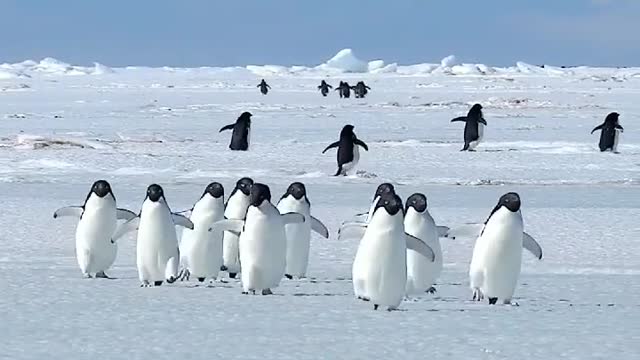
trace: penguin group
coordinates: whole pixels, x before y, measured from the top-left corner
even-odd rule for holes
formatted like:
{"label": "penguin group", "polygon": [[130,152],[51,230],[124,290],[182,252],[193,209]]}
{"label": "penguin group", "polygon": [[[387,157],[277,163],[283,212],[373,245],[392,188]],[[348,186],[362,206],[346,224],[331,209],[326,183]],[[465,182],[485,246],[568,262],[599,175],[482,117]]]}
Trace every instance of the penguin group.
{"label": "penguin group", "polygon": [[[255,182],[249,177],[240,178],[225,203],[223,185],[217,182],[209,183],[200,197],[190,209],[174,213],[169,206],[163,188],[156,183],[148,186],[139,214],[116,207],[116,200],[109,183],[99,179],[92,186],[82,206],[63,207],[55,211],[53,217],[76,216],[79,220],[76,230],[76,257],[82,274],[87,277],[107,278],[106,272],[116,260],[117,241],[128,232],[137,231],[136,263],[141,287],[152,287],[181,280],[189,280],[192,276],[200,282],[215,282],[224,271],[233,279],[240,273],[243,293],[270,295],[283,277],[290,279],[306,277],[310,247],[311,230],[328,239],[329,232],[324,224],[311,214],[311,206],[305,185],[299,182],[291,183],[277,204],[273,205],[270,189],[267,185]],[[176,230],[177,225],[184,228],[179,242]],[[118,225],[117,220],[125,220]]]}
{"label": "penguin group", "polygon": [[[356,85],[354,86],[349,85],[347,81],[340,81],[339,86],[334,89],[338,92],[340,98],[351,98],[351,91],[353,91],[355,98],[365,98],[371,88],[362,81],[358,81]],[[323,97],[327,97],[331,88],[333,90],[333,86],[329,84],[323,79],[320,84],[317,88],[320,92]],[[271,87],[263,78],[260,83],[256,86],[260,91],[262,95],[267,95]]]}
{"label": "penguin group", "polygon": [[[55,211],[53,217],[74,216],[79,218],[76,230],[76,256],[80,270],[85,277],[109,278],[106,273],[114,262],[117,254],[117,241],[128,232],[136,231],[136,266],[141,287],[155,287],[194,277],[200,282],[207,280],[212,284],[225,273],[233,280],[239,274],[243,294],[271,295],[284,278],[291,280],[306,278],[312,232],[329,239],[329,229],[311,213],[311,205],[305,184],[298,182],[291,183],[275,205],[269,186],[245,177],[238,180],[226,201],[223,184],[211,182],[191,208],[180,212],[172,212],[163,189],[159,184],[149,184],[139,214],[118,207],[110,183],[99,179],[92,186],[82,206],[63,207]],[[542,260],[542,249],[535,239],[524,231],[520,196],[515,192],[506,193],[500,198],[484,223],[466,224],[453,229],[436,224],[428,209],[427,197],[421,193],[413,193],[404,203],[391,183],[382,183],[375,191],[369,210],[355,216],[364,219],[344,222],[338,231],[338,239],[354,238],[360,240],[352,265],[352,281],[354,296],[359,300],[371,303],[375,311],[380,307],[395,311],[406,297],[436,292],[435,285],[443,269],[443,254],[439,238],[476,238],[469,270],[469,282],[474,302],[488,299],[488,304],[511,304],[520,272],[523,247]],[[176,227],[184,228],[179,242]]]}

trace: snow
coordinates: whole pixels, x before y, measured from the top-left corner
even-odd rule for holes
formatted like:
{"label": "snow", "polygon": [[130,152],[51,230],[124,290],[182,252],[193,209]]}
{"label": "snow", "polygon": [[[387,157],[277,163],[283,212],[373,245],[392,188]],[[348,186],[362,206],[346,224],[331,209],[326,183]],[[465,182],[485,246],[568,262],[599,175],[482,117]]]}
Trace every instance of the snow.
{"label": "snow", "polygon": [[[539,67],[522,63],[506,68],[459,62],[442,71],[442,63],[403,65],[361,61],[363,72],[347,73],[341,68],[266,66],[222,68],[170,68],[77,66],[50,59],[0,65],[0,71],[26,75],[0,80],[0,190],[4,212],[0,220],[0,316],[3,342],[0,357],[14,359],[68,358],[77,359],[108,359],[126,354],[130,359],[221,358],[265,359],[362,358],[402,359],[428,357],[454,359],[548,359],[637,358],[640,317],[640,227],[636,224],[640,214],[640,138],[639,69]],[[194,281],[147,289],[138,288],[133,235],[121,239],[115,267],[108,272],[115,280],[82,279],[74,257],[74,219],[52,219],[53,210],[63,205],[81,205],[92,182],[101,178],[111,181],[119,206],[138,211],[149,183],[160,183],[173,210],[190,208],[210,181],[221,181],[228,195],[235,181],[244,175],[269,184],[276,200],[293,180],[306,183],[314,214],[330,228],[331,239],[312,238],[308,280],[284,280],[273,296],[241,296],[238,282],[196,287]],[[435,294],[406,300],[398,312],[373,311],[370,305],[354,300],[349,278],[357,241],[337,241],[339,223],[366,209],[378,183],[390,180],[404,199],[417,190],[427,195],[431,213],[438,224],[453,225],[485,220],[500,195],[511,190],[522,194],[525,229],[541,243],[546,257],[539,262],[526,252],[516,298],[519,308],[471,303],[467,273],[473,242],[466,239],[442,240],[445,266]],[[355,124],[355,132],[371,149],[362,152],[357,176],[335,177],[335,152],[321,153],[347,123]],[[487,124],[484,141],[475,153],[461,152],[463,127],[448,120],[465,114],[474,102],[483,103]],[[618,154],[598,152],[598,136],[588,134],[610,111],[619,111],[624,128]],[[218,134],[219,127],[234,121],[243,110],[253,112],[251,152],[228,151],[229,133]],[[335,86],[341,80],[364,80],[373,89],[365,99],[339,99],[335,92],[325,99],[316,90],[322,78]],[[263,75],[270,74],[271,93],[263,97],[255,87]]]}
{"label": "snow", "polygon": [[323,65],[329,68],[333,68],[341,71],[359,73],[368,71],[368,64],[361,60],[357,58],[352,49],[343,49],[338,52],[335,56],[330,59]]}

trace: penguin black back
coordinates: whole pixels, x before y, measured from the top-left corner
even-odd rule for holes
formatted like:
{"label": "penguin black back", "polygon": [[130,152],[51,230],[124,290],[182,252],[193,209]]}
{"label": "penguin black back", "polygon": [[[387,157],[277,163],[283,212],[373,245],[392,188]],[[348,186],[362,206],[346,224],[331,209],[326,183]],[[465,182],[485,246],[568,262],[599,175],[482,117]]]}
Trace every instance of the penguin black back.
{"label": "penguin black back", "polygon": [[604,123],[598,126],[591,131],[591,134],[597,130],[601,130],[600,138],[599,143],[599,147],[602,152],[609,150],[616,151],[615,147],[616,147],[619,134],[618,134],[617,130],[624,131],[623,127],[619,123],[619,114],[616,112],[612,112],[606,116]]}
{"label": "penguin black back", "polygon": [[250,143],[251,119],[252,114],[248,112],[243,112],[234,124],[230,124],[225,126],[218,131],[222,132],[226,130],[233,130],[232,136],[229,147],[231,150],[244,151],[248,150]]}
{"label": "penguin black back", "polygon": [[342,175],[346,175],[345,171],[343,171],[343,167],[345,164],[352,163],[354,167],[358,160],[356,156],[356,146],[362,146],[368,152],[368,147],[366,143],[359,139],[357,137],[353,131],[354,126],[349,124],[344,126],[340,134],[340,140],[331,144],[321,152],[324,153],[331,148],[338,147],[337,155],[338,171],[334,176]]}
{"label": "penguin black back", "polygon": [[464,139],[465,143],[462,151],[470,150],[470,144],[475,141],[479,141],[481,135],[479,129],[479,124],[487,125],[486,120],[483,118],[482,107],[480,104],[474,104],[468,112],[467,116],[455,118],[450,121],[452,122],[461,121],[465,121],[464,135]]}

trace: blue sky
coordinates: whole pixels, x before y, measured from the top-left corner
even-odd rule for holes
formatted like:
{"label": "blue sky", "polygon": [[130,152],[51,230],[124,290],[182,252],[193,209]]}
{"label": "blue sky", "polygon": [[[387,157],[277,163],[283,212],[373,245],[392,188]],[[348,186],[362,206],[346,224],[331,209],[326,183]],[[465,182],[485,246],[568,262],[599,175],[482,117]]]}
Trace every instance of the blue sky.
{"label": "blue sky", "polygon": [[350,47],[364,60],[378,59],[405,64],[436,61],[453,53],[466,62],[481,62],[492,65],[509,65],[521,60],[536,64],[577,65],[640,66],[640,0],[468,0],[446,1],[416,0],[229,0],[225,1],[207,0],[0,0],[0,62],[13,62],[50,56],[75,64],[89,64],[96,61],[112,66],[136,65],[217,66],[256,64],[315,65],[330,57],[342,48]]}

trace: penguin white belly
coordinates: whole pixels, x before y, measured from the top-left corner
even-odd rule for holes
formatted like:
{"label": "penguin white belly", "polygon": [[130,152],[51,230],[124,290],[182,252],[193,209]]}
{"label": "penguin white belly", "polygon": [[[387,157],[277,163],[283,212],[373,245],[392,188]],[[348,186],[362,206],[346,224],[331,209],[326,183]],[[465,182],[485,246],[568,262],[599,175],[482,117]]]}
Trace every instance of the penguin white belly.
{"label": "penguin white belly", "polygon": [[137,264],[140,280],[149,282],[162,281],[165,279],[165,272],[169,259],[173,258],[178,259],[179,253],[176,233],[174,224],[167,206],[159,202],[145,202],[142,209],[137,238]]}
{"label": "penguin white belly", "polygon": [[[241,269],[239,257],[239,236],[231,232],[225,231],[223,237],[223,264],[229,273],[239,273]],[[238,191],[229,198],[224,214],[227,219],[245,219],[246,214],[249,203],[249,197]]]}
{"label": "penguin white belly", "polygon": [[310,206],[303,200],[297,200],[292,197],[286,197],[279,202],[278,209],[281,214],[284,214],[292,212],[302,214],[305,218],[305,223],[285,224],[286,244],[286,265],[285,274],[301,278],[306,276],[310,246],[311,221],[310,220]]}
{"label": "penguin white belly", "polygon": [[244,230],[241,234],[239,243],[240,259],[242,266],[241,280],[244,292],[276,288],[284,274],[286,263],[286,237],[283,224],[280,215],[275,207],[269,208],[266,214],[254,207],[250,207],[248,212]]}
{"label": "penguin white belly", "polygon": [[111,241],[111,236],[114,232],[117,224],[115,204],[112,208],[108,206],[96,207],[91,207],[87,206],[82,218],[79,222],[76,231],[76,252],[78,264],[83,274],[87,275],[98,272],[107,270],[112,265],[115,260],[117,252],[117,245]]}
{"label": "penguin white belly", "polygon": [[479,289],[483,295],[489,298],[497,298],[503,301],[510,301],[513,296],[521,270],[522,252],[523,225],[520,213],[512,213],[502,208],[492,215],[483,232],[476,242],[470,268],[470,279],[471,287]]}
{"label": "penguin white belly", "polygon": [[469,145],[469,150],[474,150],[481,142],[483,138],[484,130],[484,124],[480,123],[478,123],[478,138],[475,140],[470,142]]}
{"label": "penguin white belly", "polygon": [[419,214],[410,207],[405,218],[405,231],[409,234],[414,236],[422,240],[431,247],[435,255],[435,260],[432,262],[414,250],[407,249],[407,277],[406,294],[412,294],[423,293],[434,285],[442,272],[443,262],[441,246],[439,240],[435,223],[432,217],[428,214]]}
{"label": "penguin white belly", "polygon": [[222,220],[222,216],[213,217],[212,214],[200,215],[192,214],[191,219],[194,225],[194,230],[184,229],[181,244],[187,245],[181,251],[186,261],[186,267],[192,275],[198,278],[207,278],[216,279],[220,270],[222,263],[222,236],[216,236],[214,232],[210,232],[209,229],[214,222]]}
{"label": "penguin white belly", "polygon": [[353,150],[353,158],[350,162],[343,164],[343,171],[348,175],[350,171],[354,169],[357,165],[359,161],[360,155],[359,150],[359,146],[355,144],[354,143]]}
{"label": "penguin white belly", "polygon": [[353,262],[352,269],[352,279],[355,297],[369,299],[369,297],[366,291],[366,275],[365,266],[366,262],[369,257],[368,253],[370,248],[371,247],[365,246],[365,238],[360,239],[358,248]]}
{"label": "penguin white belly", "polygon": [[394,309],[398,307],[404,297],[405,291],[407,271],[406,254],[406,242],[404,232],[395,231],[391,229],[380,229],[373,231],[369,227],[363,238],[365,248],[370,248],[366,251],[369,258],[362,265],[362,271],[365,278],[364,285],[366,295],[372,303]]}
{"label": "penguin white belly", "polygon": [[615,128],[614,136],[614,140],[612,148],[612,152],[617,153],[617,149],[619,141],[620,134],[620,130],[616,129]]}

